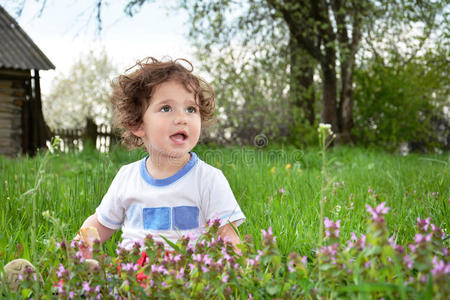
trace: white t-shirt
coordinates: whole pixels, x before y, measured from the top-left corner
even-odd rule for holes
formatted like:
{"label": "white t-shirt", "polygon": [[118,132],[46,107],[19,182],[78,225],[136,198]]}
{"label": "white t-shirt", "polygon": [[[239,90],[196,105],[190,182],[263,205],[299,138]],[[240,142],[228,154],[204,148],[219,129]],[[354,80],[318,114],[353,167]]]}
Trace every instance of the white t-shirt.
{"label": "white t-shirt", "polygon": [[102,201],[96,210],[98,221],[103,225],[111,229],[122,229],[122,246],[129,248],[137,241],[143,240],[147,234],[151,233],[156,241],[164,242],[166,250],[172,249],[159,235],[163,236],[174,243],[182,236],[192,232],[197,237],[207,220],[219,218],[222,225],[235,221],[237,226],[244,222],[245,218],[235,198],[228,182],[222,172],[199,159],[195,153],[191,151],[191,158],[183,168],[171,177],[164,179],[155,179],[148,172],[145,164],[147,157],[139,161],[123,166],[116,175]]}

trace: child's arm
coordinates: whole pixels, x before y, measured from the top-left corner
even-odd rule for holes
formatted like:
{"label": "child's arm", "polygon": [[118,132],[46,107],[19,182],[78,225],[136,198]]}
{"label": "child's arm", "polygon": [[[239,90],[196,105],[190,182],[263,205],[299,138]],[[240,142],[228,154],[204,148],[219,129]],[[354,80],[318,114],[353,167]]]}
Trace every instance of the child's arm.
{"label": "child's arm", "polygon": [[[109,239],[113,234],[116,231],[105,226],[98,222],[97,215],[95,214],[90,216],[86,219],[81,227],[82,228],[88,227],[92,227],[96,228],[100,239],[100,242],[103,243]],[[92,258],[92,253],[88,247],[84,246],[82,246],[83,257],[87,259],[88,258]],[[81,239],[79,235],[77,234],[76,238],[74,239],[79,240]]]}
{"label": "child's arm", "polygon": [[116,230],[111,229],[105,226],[98,222],[97,215],[95,214],[90,216],[86,219],[81,227],[81,228],[86,227],[93,227],[97,229],[100,239],[100,241],[102,244],[108,240],[113,234]]}
{"label": "child's arm", "polygon": [[218,235],[224,239],[227,238],[230,240],[236,252],[238,253],[241,251],[236,247],[238,243],[239,245],[241,241],[239,237],[235,231],[233,227],[233,225],[236,229],[238,229],[234,221],[232,227],[229,223],[219,228],[218,233]]}

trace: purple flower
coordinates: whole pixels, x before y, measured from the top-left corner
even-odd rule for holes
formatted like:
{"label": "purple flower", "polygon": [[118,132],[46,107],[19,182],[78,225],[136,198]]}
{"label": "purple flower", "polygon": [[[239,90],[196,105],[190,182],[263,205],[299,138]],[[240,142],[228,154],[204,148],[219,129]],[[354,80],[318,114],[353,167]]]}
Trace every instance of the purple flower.
{"label": "purple flower", "polygon": [[204,273],[208,273],[209,271],[209,269],[207,267],[202,265],[201,268]]}
{"label": "purple flower", "polygon": [[326,217],[325,216],[324,221],[326,232],[325,230],[326,237],[333,237],[338,238],[339,236],[341,219],[335,222],[332,221]]}
{"label": "purple flower", "polygon": [[430,225],[430,219],[429,217],[425,219],[423,219],[417,218],[417,226],[420,231],[427,232]]}
{"label": "purple flower", "polygon": [[423,235],[419,233],[420,234],[416,234],[415,238],[414,236],[415,244],[417,244],[424,243],[432,241],[431,240],[432,235],[431,233],[426,235]]}
{"label": "purple flower", "polygon": [[282,195],[285,194],[285,191],[283,187],[281,187],[281,189],[279,191]]}
{"label": "purple flower", "polygon": [[391,244],[391,247],[395,248],[396,245],[394,240],[394,236],[392,236],[388,239],[390,246]]}
{"label": "purple flower", "polygon": [[83,287],[82,291],[85,292],[89,293],[90,291],[90,287],[88,282],[86,281],[84,281],[82,285],[82,289]]}
{"label": "purple flower", "polygon": [[370,213],[371,213],[373,219],[378,219],[378,218],[383,216],[384,215],[389,211],[390,207],[386,207],[385,204],[387,203],[383,202],[381,204],[374,208],[373,209],[370,205],[366,204],[367,211]]}
{"label": "purple flower", "polygon": [[122,264],[122,269],[125,271],[131,272],[132,271],[137,271],[139,267],[139,265],[134,265],[136,264],[129,262],[131,263]]}
{"label": "purple flower", "polygon": [[404,247],[400,245],[396,245],[394,248],[395,251],[399,253],[405,253],[405,251]]}
{"label": "purple flower", "polygon": [[413,265],[413,261],[412,258],[408,255],[407,255],[403,258],[403,262],[407,267],[408,269],[412,269]]}
{"label": "purple flower", "polygon": [[182,267],[179,271],[179,272],[176,276],[176,278],[182,280],[184,275],[184,268]]}
{"label": "purple flower", "polygon": [[295,262],[291,261],[288,263],[288,269],[290,273],[295,272],[295,268],[293,267],[294,263]]}
{"label": "purple flower", "polygon": [[327,246],[323,246],[320,250],[321,255],[323,255],[323,257],[328,258],[332,261],[335,261],[335,256],[337,252],[338,247],[338,243],[335,243],[335,244]]}
{"label": "purple flower", "polygon": [[432,261],[433,263],[432,275],[435,277],[438,277],[450,273],[450,263],[446,264],[445,264],[444,260],[438,260],[436,256],[434,256]]}
{"label": "purple flower", "polygon": [[202,260],[202,255],[200,254],[194,254],[193,256],[193,260],[196,262],[200,263]]}
{"label": "purple flower", "polygon": [[307,263],[307,256],[303,256],[301,259],[301,261],[306,267]]}
{"label": "purple flower", "polygon": [[78,259],[80,263],[84,262],[84,260],[85,260],[81,251],[77,251],[75,254],[75,258]]}
{"label": "purple flower", "polygon": [[61,265],[60,263],[59,268],[56,273],[58,274],[56,275],[60,278],[65,274],[63,273],[67,271],[66,270],[62,264]]}
{"label": "purple flower", "polygon": [[415,253],[417,249],[417,246],[413,244],[409,244],[408,246],[411,252],[411,253]]}
{"label": "purple flower", "polygon": [[442,238],[444,237],[444,233],[440,227],[436,226],[433,224],[431,224],[432,232],[433,235],[438,238]]}
{"label": "purple flower", "polygon": [[276,238],[277,237],[273,236],[272,228],[270,227],[269,226],[268,231],[262,229],[263,236],[265,240],[264,243],[274,243],[276,242]]}
{"label": "purple flower", "polygon": [[225,283],[227,283],[229,279],[229,276],[226,274],[224,274],[222,278],[222,282]]}
{"label": "purple flower", "polygon": [[262,230],[263,236],[266,237],[264,238],[269,237],[273,234],[272,229],[270,226],[268,229],[268,231],[267,231],[263,229]]}
{"label": "purple flower", "polygon": [[71,291],[69,293],[69,299],[73,299],[74,297],[74,293],[75,292]]}
{"label": "purple flower", "polygon": [[205,254],[203,258],[204,263],[208,265],[210,265],[212,261],[212,260],[209,256],[208,254]]}
{"label": "purple flower", "polygon": [[177,255],[173,258],[174,261],[177,262],[181,261],[182,256],[179,254]]}
{"label": "purple flower", "polygon": [[247,258],[246,260],[248,265],[253,266],[255,265],[255,261],[256,260]]}

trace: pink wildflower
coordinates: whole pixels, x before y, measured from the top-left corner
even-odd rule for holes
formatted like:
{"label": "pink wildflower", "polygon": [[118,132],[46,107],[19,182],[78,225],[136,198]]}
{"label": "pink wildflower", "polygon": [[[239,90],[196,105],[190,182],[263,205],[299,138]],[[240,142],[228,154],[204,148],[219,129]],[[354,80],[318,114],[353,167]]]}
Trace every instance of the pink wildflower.
{"label": "pink wildflower", "polygon": [[423,219],[417,218],[417,228],[418,226],[419,231],[427,232],[430,225],[430,218],[428,217],[429,218]]}
{"label": "pink wildflower", "polygon": [[387,214],[387,213],[390,209],[390,207],[386,207],[385,204],[387,203],[383,202],[381,204],[374,208],[373,209],[370,205],[366,204],[367,211],[370,213],[371,213],[373,219],[377,219],[383,215]]}
{"label": "pink wildflower", "polygon": [[89,293],[90,291],[90,287],[88,282],[86,281],[84,281],[82,285],[83,288],[82,291],[85,292]]}
{"label": "pink wildflower", "polygon": [[226,274],[224,274],[222,278],[222,282],[225,283],[227,283],[229,279],[229,276]]}
{"label": "pink wildflower", "polygon": [[413,267],[413,262],[412,258],[408,255],[406,255],[403,259],[404,264],[406,265],[408,269],[412,269]]}
{"label": "pink wildflower", "polygon": [[327,238],[328,237],[333,237],[338,238],[339,236],[341,219],[335,222],[332,221],[326,217],[324,219],[324,224],[326,229],[325,233]]}
{"label": "pink wildflower", "polygon": [[60,278],[65,274],[63,273],[67,271],[66,270],[62,264],[61,265],[60,263],[59,268],[56,273],[58,274],[56,275]]}
{"label": "pink wildflower", "polygon": [[307,263],[307,256],[303,256],[301,259],[301,261],[306,267]]}
{"label": "pink wildflower", "polygon": [[446,264],[445,264],[444,260],[438,260],[436,256],[434,256],[432,261],[433,263],[432,275],[435,277],[438,277],[450,273],[450,263]]}

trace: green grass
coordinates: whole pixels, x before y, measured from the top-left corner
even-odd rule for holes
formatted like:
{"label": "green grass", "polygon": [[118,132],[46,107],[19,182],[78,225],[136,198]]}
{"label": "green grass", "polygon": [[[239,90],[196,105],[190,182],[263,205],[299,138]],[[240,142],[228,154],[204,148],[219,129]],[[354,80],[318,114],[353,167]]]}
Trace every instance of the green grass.
{"label": "green grass", "polygon": [[[50,237],[62,237],[58,229],[41,215],[43,211],[50,210],[65,223],[63,230],[67,237],[73,237],[84,220],[94,212],[121,165],[140,159],[146,154],[141,151],[128,151],[118,148],[108,154],[103,154],[91,149],[78,153],[52,155],[45,169],[40,187],[35,195],[20,196],[33,187],[42,157],[9,159],[0,156],[0,266],[17,257],[32,259],[31,240],[33,210],[32,197],[36,197],[37,210],[36,215],[36,246],[38,255],[44,255]],[[352,230],[356,233],[365,232],[367,215],[365,205],[386,201],[391,208],[386,221],[391,232],[396,234],[397,243],[404,244],[413,239],[417,217],[431,217],[431,221],[448,232],[450,220],[450,155],[409,155],[404,157],[379,151],[356,148],[337,148],[327,152],[330,162],[328,170],[334,182],[345,182],[345,186],[337,188],[334,192],[332,186],[327,190],[326,215],[332,220],[342,219],[341,238],[348,239]],[[199,145],[195,150],[202,159],[223,171],[228,180],[241,207],[248,219],[239,229],[242,234],[251,234],[257,242],[261,240],[261,229],[271,226],[277,238],[277,243],[282,253],[287,254],[294,251],[307,256],[318,244],[321,179],[321,158],[317,149],[300,150],[289,147],[275,147],[262,150],[253,147],[243,148],[209,148]],[[108,252],[113,255],[115,246],[121,235],[117,232],[105,246]],[[369,187],[377,193],[378,198],[373,197],[368,191]],[[276,193],[281,187],[285,190],[284,194]],[[286,164],[292,164],[288,170]]]}

